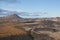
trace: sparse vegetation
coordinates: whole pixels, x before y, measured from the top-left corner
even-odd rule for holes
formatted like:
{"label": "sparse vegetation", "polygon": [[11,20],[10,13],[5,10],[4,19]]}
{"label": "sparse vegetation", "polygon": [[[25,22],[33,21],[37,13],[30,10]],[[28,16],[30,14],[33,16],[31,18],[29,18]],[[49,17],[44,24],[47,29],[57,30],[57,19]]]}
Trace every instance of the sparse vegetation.
{"label": "sparse vegetation", "polygon": [[[31,20],[30,22],[29,20],[26,19],[26,20],[24,19],[25,21],[23,21],[23,19],[19,19],[19,18],[16,21],[15,18],[13,20],[12,19],[9,19],[10,17],[8,19],[5,19],[4,20],[2,19],[2,20],[0,20],[0,40],[60,40],[60,22],[57,21],[52,21],[52,20],[42,20],[42,21],[35,21],[35,20]],[[41,19],[38,19],[38,20],[41,20]],[[11,17],[11,18],[13,18]],[[14,16],[13,16],[14,17]],[[13,21],[14,20],[14,21]],[[22,22],[21,22],[22,21]]]}

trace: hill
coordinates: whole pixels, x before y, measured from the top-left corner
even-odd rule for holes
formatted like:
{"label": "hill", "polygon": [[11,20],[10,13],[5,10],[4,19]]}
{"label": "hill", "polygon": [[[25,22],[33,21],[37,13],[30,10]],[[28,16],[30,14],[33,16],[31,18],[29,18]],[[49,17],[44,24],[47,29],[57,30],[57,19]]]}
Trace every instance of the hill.
{"label": "hill", "polygon": [[0,20],[0,40],[60,40],[60,20],[59,22],[60,18],[36,18],[34,19],[30,18],[26,19],[28,18],[24,19],[26,18],[22,18],[15,14],[11,15],[5,17],[1,17]]}
{"label": "hill", "polygon": [[13,25],[3,25],[5,26],[0,26],[0,40],[32,40],[32,37],[28,35],[31,35],[26,31],[25,30],[20,28],[20,29],[15,28]]}

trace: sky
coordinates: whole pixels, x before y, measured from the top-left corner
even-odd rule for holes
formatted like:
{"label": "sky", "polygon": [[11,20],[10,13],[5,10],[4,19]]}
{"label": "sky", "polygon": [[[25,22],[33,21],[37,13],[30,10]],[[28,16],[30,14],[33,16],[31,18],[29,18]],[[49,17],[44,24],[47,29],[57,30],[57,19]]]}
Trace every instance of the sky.
{"label": "sky", "polygon": [[[37,13],[33,13],[33,15],[35,14],[35,15],[40,15],[40,16],[37,17],[60,17],[60,0],[0,0],[0,8],[2,8],[2,9],[10,10],[10,11],[18,11],[18,12],[29,12],[32,13],[32,12],[37,12]],[[23,16],[23,17],[29,17],[29,16]],[[30,17],[36,17],[36,16],[30,16]],[[38,13],[39,11],[40,13]],[[45,15],[44,13],[46,13]],[[41,14],[41,15],[40,15]]]}

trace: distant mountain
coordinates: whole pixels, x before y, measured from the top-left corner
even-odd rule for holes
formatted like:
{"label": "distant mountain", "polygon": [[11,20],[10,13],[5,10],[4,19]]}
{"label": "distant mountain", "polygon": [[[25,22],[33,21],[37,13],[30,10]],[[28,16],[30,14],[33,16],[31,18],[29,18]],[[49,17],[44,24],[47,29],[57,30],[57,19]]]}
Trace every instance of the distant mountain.
{"label": "distant mountain", "polygon": [[13,15],[9,15],[3,18],[9,21],[14,22],[23,20],[24,19],[20,17],[16,14],[11,14]]}
{"label": "distant mountain", "polygon": [[0,20],[2,20],[2,22],[8,22],[6,23],[12,22],[10,23],[15,22],[19,23],[24,21],[24,19],[16,14],[11,14],[13,15],[9,15],[5,17],[0,17]]}
{"label": "distant mountain", "polygon": [[17,19],[23,19],[16,14],[14,14],[6,16],[6,18],[15,19],[19,18]]}

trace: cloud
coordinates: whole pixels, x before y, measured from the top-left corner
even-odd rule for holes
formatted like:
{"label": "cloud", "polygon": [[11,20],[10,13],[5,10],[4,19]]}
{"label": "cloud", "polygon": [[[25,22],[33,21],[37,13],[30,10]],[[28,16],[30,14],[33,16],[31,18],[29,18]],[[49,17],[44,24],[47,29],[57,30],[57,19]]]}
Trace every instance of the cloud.
{"label": "cloud", "polygon": [[1,2],[4,3],[2,2],[7,3],[17,3],[21,1],[19,0],[0,0],[0,2]]}
{"label": "cloud", "polygon": [[20,14],[21,16],[25,16],[30,17],[28,16],[32,17],[31,16],[35,17],[39,17],[45,14],[45,12],[41,13],[43,12],[31,12],[33,13],[25,12],[21,12]]}
{"label": "cloud", "polygon": [[23,17],[27,17],[30,18],[28,17],[36,18],[44,16],[44,15],[48,13],[44,12],[31,12],[33,13],[27,12],[22,12],[12,11],[1,9],[0,10],[0,16],[3,15],[7,15],[16,14]]}

